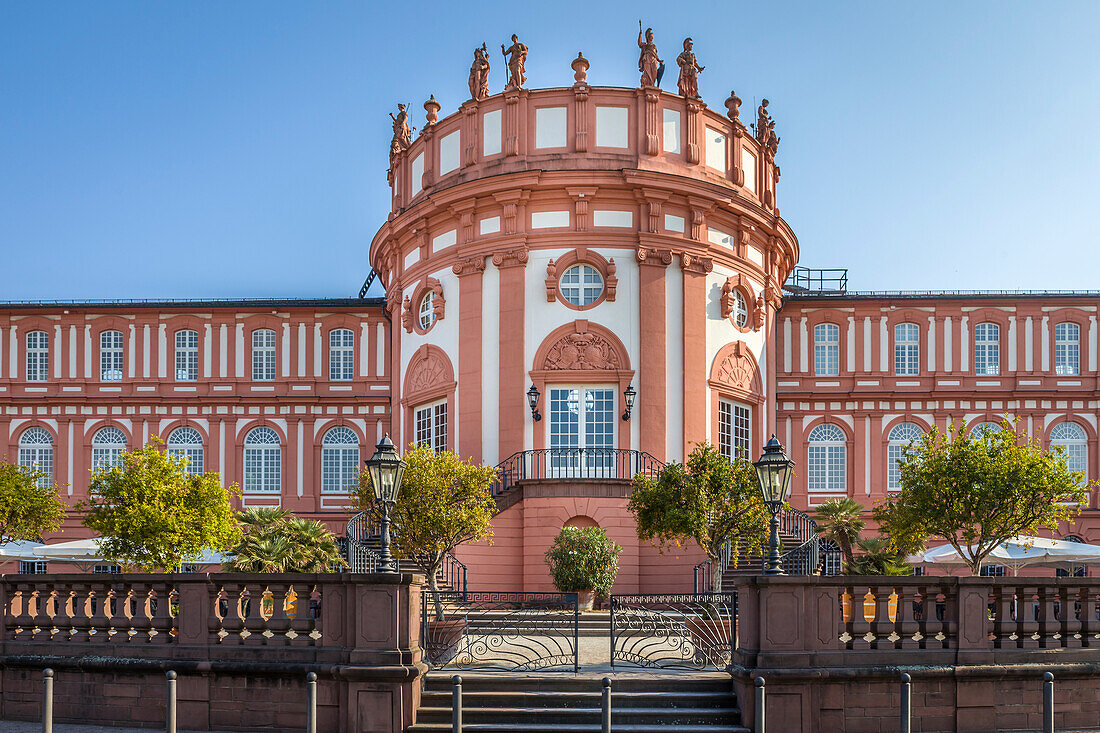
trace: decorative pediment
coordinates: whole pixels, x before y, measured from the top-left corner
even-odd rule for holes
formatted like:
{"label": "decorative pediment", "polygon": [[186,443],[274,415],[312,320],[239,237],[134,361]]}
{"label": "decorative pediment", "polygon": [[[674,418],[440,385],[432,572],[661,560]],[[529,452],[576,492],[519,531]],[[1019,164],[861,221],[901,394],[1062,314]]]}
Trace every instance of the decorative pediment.
{"label": "decorative pediment", "polygon": [[453,370],[447,357],[441,350],[433,346],[422,347],[410,361],[405,378],[404,392],[406,397],[448,386],[454,381]]}
{"label": "decorative pediment", "polygon": [[550,334],[539,348],[533,365],[535,370],[552,371],[620,371],[629,369],[628,359],[621,343],[611,332],[586,320],[580,319],[558,329]]}
{"label": "decorative pediment", "polygon": [[721,390],[751,398],[763,398],[762,386],[757,363],[746,343],[742,341],[736,341],[723,347],[717,355],[712,367],[710,383]]}

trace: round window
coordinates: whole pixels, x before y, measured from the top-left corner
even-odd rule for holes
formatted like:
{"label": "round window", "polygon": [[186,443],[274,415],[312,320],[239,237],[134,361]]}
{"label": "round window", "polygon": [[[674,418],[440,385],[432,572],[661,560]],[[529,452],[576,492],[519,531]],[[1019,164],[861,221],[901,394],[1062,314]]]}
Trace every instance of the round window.
{"label": "round window", "polygon": [[561,277],[559,287],[562,297],[568,302],[576,306],[586,306],[595,302],[603,292],[604,286],[602,277],[598,270],[589,264],[576,264],[565,270]]}
{"label": "round window", "polygon": [[425,330],[429,329],[433,324],[435,320],[434,303],[434,292],[429,291],[421,300],[418,311],[418,319],[420,327]]}
{"label": "round window", "polygon": [[743,329],[747,327],[749,316],[746,300],[742,292],[735,288],[733,291],[735,299],[734,310],[734,318],[736,326]]}

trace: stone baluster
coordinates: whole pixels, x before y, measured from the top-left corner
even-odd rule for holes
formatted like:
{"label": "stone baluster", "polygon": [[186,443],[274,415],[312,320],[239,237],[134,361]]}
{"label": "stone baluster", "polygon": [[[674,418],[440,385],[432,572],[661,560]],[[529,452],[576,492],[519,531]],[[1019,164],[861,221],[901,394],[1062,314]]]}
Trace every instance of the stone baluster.
{"label": "stone baluster", "polygon": [[1027,649],[1034,649],[1039,647],[1038,633],[1039,629],[1039,624],[1036,617],[1037,613],[1037,590],[1035,586],[1022,586],[1018,589],[1017,608],[1018,648]]}
{"label": "stone baluster", "polygon": [[854,650],[866,650],[872,648],[870,643],[865,637],[871,632],[871,625],[868,619],[868,608],[873,602],[872,588],[867,585],[852,585],[849,591],[851,595],[851,616],[849,627],[852,638],[850,642],[850,648]]}
{"label": "stone baluster", "polygon": [[1083,610],[1082,595],[1083,587],[1071,579],[1066,585],[1062,585],[1057,589],[1061,606],[1060,622],[1061,646],[1068,648],[1079,648],[1083,646],[1081,631],[1081,614]]}
{"label": "stone baluster", "polygon": [[[1058,586],[1046,584],[1038,588],[1038,598],[1039,608],[1038,623],[1039,647],[1044,648],[1056,648],[1061,646],[1061,639],[1057,637],[1061,629],[1061,625],[1056,612],[1056,604],[1058,600]],[[1062,615],[1066,613],[1065,605],[1061,604],[1057,609]]]}

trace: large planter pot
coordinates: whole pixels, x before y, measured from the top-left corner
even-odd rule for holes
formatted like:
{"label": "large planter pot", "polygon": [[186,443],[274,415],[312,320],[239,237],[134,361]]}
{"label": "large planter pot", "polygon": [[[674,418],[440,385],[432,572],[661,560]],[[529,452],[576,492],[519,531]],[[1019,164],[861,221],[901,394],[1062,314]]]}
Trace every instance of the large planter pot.
{"label": "large planter pot", "polygon": [[692,617],[687,617],[685,623],[691,643],[695,649],[694,661],[701,664],[724,666],[731,662],[731,622],[726,619],[715,619]]}
{"label": "large planter pot", "polygon": [[577,591],[578,601],[578,611],[592,611],[594,605],[596,594],[594,590],[582,590]]}
{"label": "large planter pot", "polygon": [[425,631],[425,638],[422,644],[427,661],[434,666],[441,666],[456,656],[466,630],[466,623],[464,617],[440,620],[427,620]]}

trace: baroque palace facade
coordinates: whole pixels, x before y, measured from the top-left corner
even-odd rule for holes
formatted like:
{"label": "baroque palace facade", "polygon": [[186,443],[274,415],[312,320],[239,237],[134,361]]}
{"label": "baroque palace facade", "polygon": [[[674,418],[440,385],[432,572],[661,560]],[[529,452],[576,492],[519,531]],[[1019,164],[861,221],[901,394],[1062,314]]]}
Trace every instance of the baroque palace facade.
{"label": "baroque palace facade", "polygon": [[[571,88],[524,89],[521,66],[503,93],[490,96],[471,70],[471,100],[441,120],[434,98],[425,103],[426,122],[413,140],[404,109],[396,116],[391,156],[392,211],[370,245],[370,264],[384,287],[385,298],[134,303],[14,303],[0,306],[0,437],[8,460],[45,467],[74,504],[86,494],[90,469],[157,435],[200,468],[242,485],[244,505],[280,505],[342,531],[348,518],[346,487],[384,432],[401,446],[420,441],[502,469],[493,543],[459,548],[473,588],[548,591],[543,553],[562,525],[603,526],[624,548],[616,592],[686,592],[701,554],[692,547],[664,554],[638,541],[626,506],[632,473],[681,460],[699,440],[754,459],[774,431],[797,462],[791,505],[807,511],[828,498],[851,496],[869,505],[897,488],[893,463],[904,443],[928,428],[960,420],[972,426],[1017,415],[1019,429],[1066,446],[1074,466],[1098,477],[1097,294],[852,294],[798,267],[799,242],[779,212],[778,138],[764,103],[751,130],[740,119],[740,99],[731,94],[720,114],[694,95],[664,92],[649,83],[634,89],[589,86],[586,59],[576,58]],[[1062,535],[1100,542],[1096,492],[1077,524]],[[62,539],[87,535],[72,514]]]}

